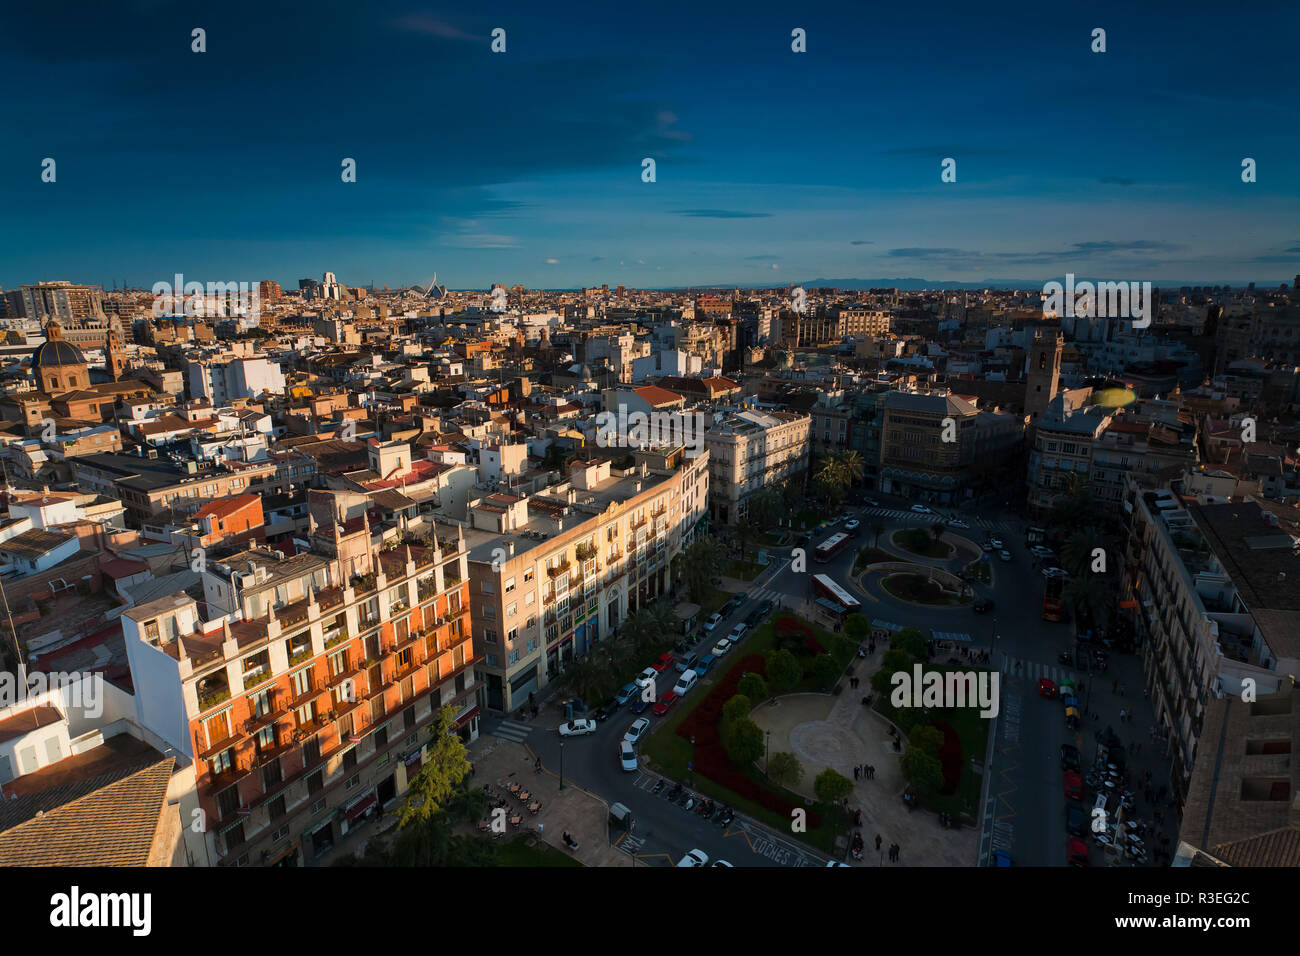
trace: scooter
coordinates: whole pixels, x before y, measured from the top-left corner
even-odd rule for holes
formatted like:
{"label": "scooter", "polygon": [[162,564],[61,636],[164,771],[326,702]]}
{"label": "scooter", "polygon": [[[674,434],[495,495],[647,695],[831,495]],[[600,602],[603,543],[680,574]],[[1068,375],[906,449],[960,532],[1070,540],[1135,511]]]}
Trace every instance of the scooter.
{"label": "scooter", "polygon": [[664,788],[665,784],[665,780],[661,778],[655,785],[652,790],[652,793],[657,794]]}
{"label": "scooter", "polygon": [[690,796],[682,805],[685,810],[690,811],[695,804],[695,800],[694,796]]}

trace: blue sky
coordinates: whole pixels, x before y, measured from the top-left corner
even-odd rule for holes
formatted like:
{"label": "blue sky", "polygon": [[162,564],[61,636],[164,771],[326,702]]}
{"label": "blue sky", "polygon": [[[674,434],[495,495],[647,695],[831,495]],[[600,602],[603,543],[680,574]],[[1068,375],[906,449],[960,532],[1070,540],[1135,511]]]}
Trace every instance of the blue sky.
{"label": "blue sky", "polygon": [[[442,282],[459,289],[520,282],[531,287],[783,284],[821,278],[920,277],[937,281],[1044,280],[1067,273],[1162,282],[1287,282],[1300,271],[1300,58],[1293,56],[1300,4],[1257,2],[1246,8],[1211,3],[853,4],[551,4],[227,3],[211,6],[130,0],[112,5],[56,3],[9,13],[0,58],[8,88],[0,180],[0,286],[50,279],[149,286],[180,271],[189,281],[295,280],[333,270],[345,284]],[[1090,52],[1092,28],[1106,28],[1107,53]],[[356,158],[357,183],[340,182],[342,158]],[[207,53],[190,52],[192,28],[207,30]],[[42,158],[57,160],[57,183],[40,182]],[[1242,158],[1257,160],[1258,182],[1241,183]],[[957,183],[939,181],[944,157],[957,160]],[[791,29],[807,30],[807,53],[791,52]],[[506,53],[490,52],[493,28],[506,29]],[[642,158],[655,158],[657,182],[641,182]]]}

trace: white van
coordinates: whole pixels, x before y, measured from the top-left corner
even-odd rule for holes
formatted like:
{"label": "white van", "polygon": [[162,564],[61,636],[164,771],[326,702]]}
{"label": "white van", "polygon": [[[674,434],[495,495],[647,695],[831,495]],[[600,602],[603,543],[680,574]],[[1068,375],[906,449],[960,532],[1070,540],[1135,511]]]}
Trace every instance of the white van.
{"label": "white van", "polygon": [[674,687],[673,692],[680,696],[686,694],[698,679],[698,672],[694,670],[688,670],[683,673]]}

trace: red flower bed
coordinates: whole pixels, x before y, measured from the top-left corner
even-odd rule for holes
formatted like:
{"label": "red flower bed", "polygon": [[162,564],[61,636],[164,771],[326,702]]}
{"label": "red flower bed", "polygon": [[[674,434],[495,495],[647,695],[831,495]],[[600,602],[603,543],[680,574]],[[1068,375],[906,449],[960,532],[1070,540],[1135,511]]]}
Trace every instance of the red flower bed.
{"label": "red flower bed", "polygon": [[[687,740],[695,739],[693,769],[740,796],[788,819],[796,805],[757,783],[735,766],[721,741],[718,729],[724,704],[738,693],[738,684],[746,672],[766,677],[765,660],[760,654],[750,654],[730,670],[726,676],[711,688],[709,693],[677,728],[677,734]],[[819,813],[808,810],[808,824],[820,827],[822,820]]]}
{"label": "red flower bed", "polygon": [[938,756],[942,766],[943,782],[941,793],[948,795],[955,793],[961,778],[963,767],[963,754],[959,735],[947,722],[936,722],[932,724],[943,733],[944,741],[940,748]]}
{"label": "red flower bed", "polygon": [[802,637],[805,650],[809,655],[814,656],[825,652],[823,647],[818,640],[814,630],[804,622],[790,615],[784,615],[776,619],[774,626],[774,630],[779,642],[793,637]]}

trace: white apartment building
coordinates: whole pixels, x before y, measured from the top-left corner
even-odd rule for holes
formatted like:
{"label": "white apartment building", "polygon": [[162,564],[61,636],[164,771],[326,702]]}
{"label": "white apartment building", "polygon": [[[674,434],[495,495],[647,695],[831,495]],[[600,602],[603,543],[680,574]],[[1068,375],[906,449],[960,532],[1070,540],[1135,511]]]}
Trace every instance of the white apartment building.
{"label": "white apartment building", "polygon": [[761,412],[747,409],[716,413],[705,434],[711,475],[709,509],[713,519],[723,525],[735,525],[747,512],[747,503],[756,494],[767,488],[778,486],[789,478],[801,475],[808,468],[810,416],[781,411]]}

